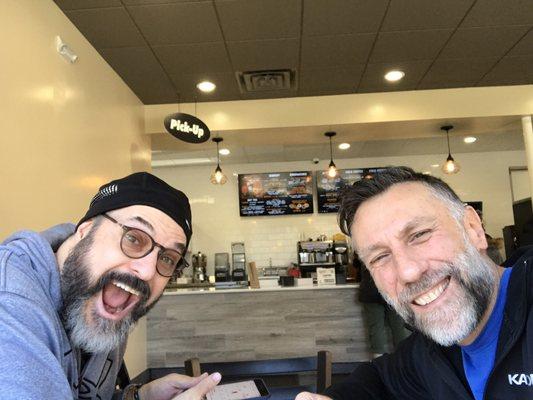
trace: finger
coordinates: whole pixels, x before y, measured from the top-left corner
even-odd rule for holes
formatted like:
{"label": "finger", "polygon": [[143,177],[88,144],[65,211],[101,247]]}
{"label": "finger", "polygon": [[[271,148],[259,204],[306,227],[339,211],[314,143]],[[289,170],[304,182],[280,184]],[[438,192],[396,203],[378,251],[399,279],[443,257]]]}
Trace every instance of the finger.
{"label": "finger", "polygon": [[188,389],[195,386],[196,385],[208,376],[208,372],[203,372],[200,376],[194,377],[179,375],[181,378],[185,377],[188,379],[184,379],[176,380],[177,384],[176,386],[182,389]]}
{"label": "finger", "polygon": [[205,377],[193,387],[192,387],[183,394],[190,400],[198,400],[202,398],[221,381],[221,377],[220,373],[216,372],[206,377]]}
{"label": "finger", "polygon": [[326,396],[320,395],[315,393],[307,392],[301,392],[296,396],[295,400],[330,400],[330,398]]}
{"label": "finger", "polygon": [[154,381],[148,383],[147,385],[151,385],[153,383],[156,385],[168,385],[174,388],[180,392],[189,388],[195,385],[207,376],[207,372],[197,377],[192,377],[175,373],[171,373],[167,375]]}

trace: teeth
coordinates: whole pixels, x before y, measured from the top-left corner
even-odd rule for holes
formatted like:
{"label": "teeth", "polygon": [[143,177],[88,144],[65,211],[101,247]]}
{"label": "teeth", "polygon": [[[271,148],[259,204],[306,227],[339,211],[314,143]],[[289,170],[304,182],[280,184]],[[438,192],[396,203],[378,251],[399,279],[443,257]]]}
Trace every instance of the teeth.
{"label": "teeth", "polygon": [[447,286],[448,282],[448,280],[443,282],[432,290],[419,297],[415,299],[414,298],[414,303],[421,306],[427,305],[435,300],[443,293]]}
{"label": "teeth", "polygon": [[114,285],[134,295],[139,296],[140,296],[140,292],[121,282],[112,282]]}

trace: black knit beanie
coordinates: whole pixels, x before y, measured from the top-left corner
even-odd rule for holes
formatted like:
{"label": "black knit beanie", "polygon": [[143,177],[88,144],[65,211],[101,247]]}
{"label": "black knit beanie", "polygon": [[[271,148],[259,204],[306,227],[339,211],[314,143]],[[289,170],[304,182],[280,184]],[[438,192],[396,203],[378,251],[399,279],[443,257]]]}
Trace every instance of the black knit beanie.
{"label": "black knit beanie", "polygon": [[91,218],[109,211],[135,205],[141,205],[150,206],[159,209],[170,217],[182,228],[185,233],[187,240],[186,246],[188,247],[192,234],[191,210],[188,198],[184,193],[172,187],[162,180],[151,174],[146,172],[138,172],[120,179],[115,180],[101,186],[98,192],[91,201],[89,209],[83,218],[78,222],[78,226],[85,221]]}

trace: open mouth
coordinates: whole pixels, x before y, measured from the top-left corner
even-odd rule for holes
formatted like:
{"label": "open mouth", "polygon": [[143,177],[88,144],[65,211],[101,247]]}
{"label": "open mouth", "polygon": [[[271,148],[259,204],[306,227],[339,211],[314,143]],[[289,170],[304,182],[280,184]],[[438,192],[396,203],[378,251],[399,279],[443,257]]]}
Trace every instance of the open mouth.
{"label": "open mouth", "polygon": [[426,306],[434,302],[439,298],[440,298],[447,288],[450,282],[451,278],[452,277],[448,276],[430,289],[417,297],[411,302],[418,306]]}
{"label": "open mouth", "polygon": [[141,293],[137,290],[122,282],[113,280],[102,288],[100,297],[102,302],[98,302],[99,314],[108,319],[115,320],[120,320],[126,316],[140,300]]}

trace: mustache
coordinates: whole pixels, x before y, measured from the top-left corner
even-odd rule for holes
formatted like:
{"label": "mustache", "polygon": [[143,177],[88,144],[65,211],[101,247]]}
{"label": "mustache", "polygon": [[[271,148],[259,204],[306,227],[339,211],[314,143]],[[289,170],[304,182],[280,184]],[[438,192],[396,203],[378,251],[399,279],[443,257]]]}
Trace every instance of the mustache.
{"label": "mustache", "polygon": [[144,281],[130,274],[120,272],[116,271],[110,271],[101,276],[95,284],[87,290],[87,294],[91,296],[97,293],[102,290],[108,284],[114,282],[118,282],[123,283],[132,288],[140,292],[140,303],[145,302],[150,298],[151,292],[149,285]]}
{"label": "mustache", "polygon": [[399,294],[398,299],[400,303],[406,304],[411,303],[413,299],[434,286],[442,280],[448,277],[454,278],[461,282],[463,281],[458,268],[454,264],[448,263],[443,263],[441,268],[433,271],[428,271],[415,282],[407,283],[405,289]]}

